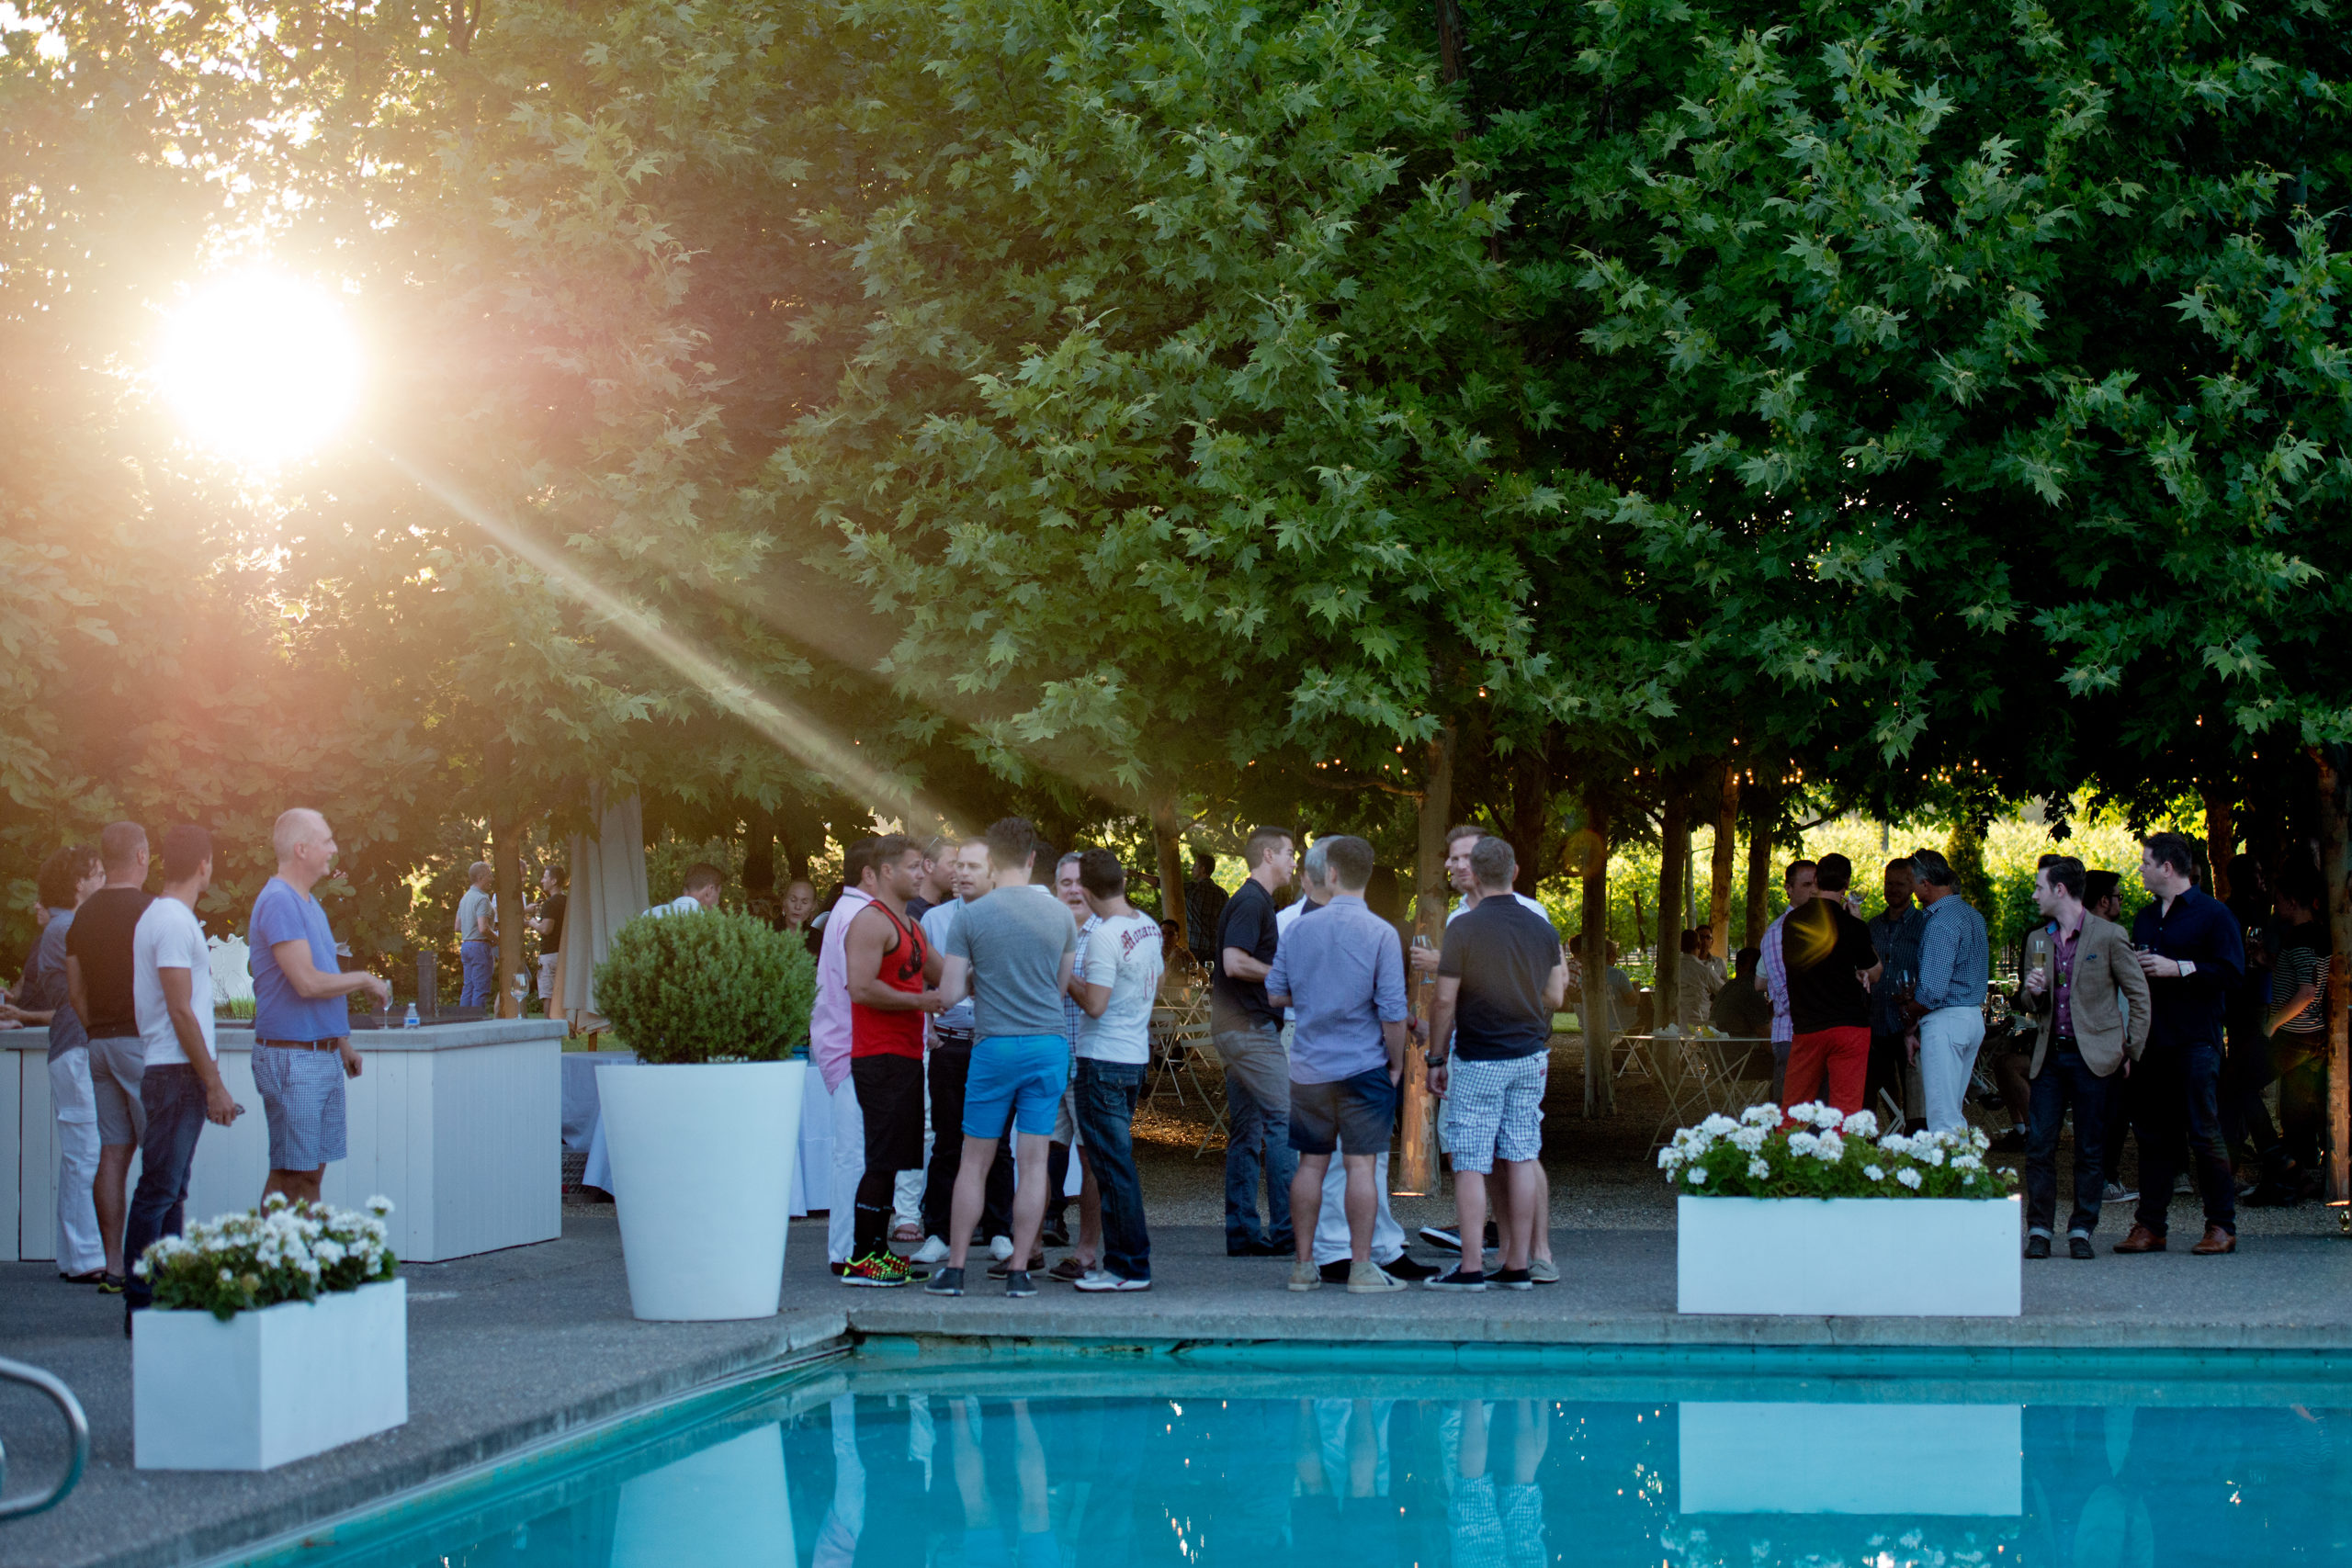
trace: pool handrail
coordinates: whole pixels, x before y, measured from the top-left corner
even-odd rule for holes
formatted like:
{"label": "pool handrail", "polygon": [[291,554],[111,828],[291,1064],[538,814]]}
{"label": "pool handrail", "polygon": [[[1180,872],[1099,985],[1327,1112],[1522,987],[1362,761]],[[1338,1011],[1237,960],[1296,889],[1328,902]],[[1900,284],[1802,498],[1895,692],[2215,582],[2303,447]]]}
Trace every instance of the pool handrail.
{"label": "pool handrail", "polygon": [[[0,1519],[20,1517],[44,1511],[62,1501],[80,1480],[87,1461],[90,1441],[86,1415],[68,1386],[46,1371],[0,1356],[0,1379],[22,1383],[46,1394],[64,1416],[72,1441],[72,1459],[62,1478],[47,1495],[0,1501]],[[0,1448],[0,1490],[5,1490],[6,1471],[5,1448]]]}

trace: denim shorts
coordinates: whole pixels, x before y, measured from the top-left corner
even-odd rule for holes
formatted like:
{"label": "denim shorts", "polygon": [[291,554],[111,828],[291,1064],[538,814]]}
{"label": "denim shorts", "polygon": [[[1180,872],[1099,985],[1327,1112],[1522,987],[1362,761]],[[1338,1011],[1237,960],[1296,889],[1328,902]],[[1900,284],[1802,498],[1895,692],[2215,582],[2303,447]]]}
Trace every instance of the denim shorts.
{"label": "denim shorts", "polygon": [[1374,1156],[1389,1150],[1397,1103],[1397,1090],[1385,1065],[1339,1081],[1290,1084],[1289,1147],[1301,1155],[1329,1156],[1336,1146],[1344,1155]]}
{"label": "denim shorts", "polygon": [[1016,1132],[1045,1138],[1055,1131],[1061,1099],[1069,1080],[1071,1050],[1063,1035],[986,1036],[975,1043],[967,1083],[963,1131],[967,1137],[1002,1138],[1009,1115]]}

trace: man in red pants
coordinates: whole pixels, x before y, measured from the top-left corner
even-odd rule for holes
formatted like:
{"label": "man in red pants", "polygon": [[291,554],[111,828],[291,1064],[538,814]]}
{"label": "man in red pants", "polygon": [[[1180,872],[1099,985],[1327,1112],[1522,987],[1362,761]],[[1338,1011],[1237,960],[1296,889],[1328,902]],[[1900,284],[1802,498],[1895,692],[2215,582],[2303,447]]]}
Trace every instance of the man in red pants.
{"label": "man in red pants", "polygon": [[1782,939],[1794,1035],[1783,1093],[1791,1106],[1822,1099],[1848,1115],[1863,1108],[1871,1038],[1871,988],[1882,968],[1868,926],[1846,907],[1852,868],[1846,856],[1833,853],[1821,858],[1815,869],[1816,897],[1787,915]]}

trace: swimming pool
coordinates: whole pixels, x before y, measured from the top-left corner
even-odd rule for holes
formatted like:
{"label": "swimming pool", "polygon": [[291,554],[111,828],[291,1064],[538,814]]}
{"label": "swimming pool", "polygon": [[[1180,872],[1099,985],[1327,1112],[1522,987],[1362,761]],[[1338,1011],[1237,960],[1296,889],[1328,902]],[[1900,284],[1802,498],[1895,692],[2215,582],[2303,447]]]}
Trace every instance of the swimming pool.
{"label": "swimming pool", "polygon": [[1511,1568],[1557,1562],[1630,1568],[1864,1568],[2352,1563],[2352,1378],[2327,1361],[2261,1360],[2097,1363],[2064,1376],[1987,1376],[1970,1365],[1851,1351],[1777,1371],[1666,1358],[1620,1370],[1450,1371],[1451,1346],[1425,1358],[1402,1349],[1127,1358],[859,1354],[701,1399],[538,1474],[526,1468],[443,1506],[411,1506],[282,1559],[351,1568],[658,1568],[706,1562],[739,1568],[1073,1568],[1284,1562]]}

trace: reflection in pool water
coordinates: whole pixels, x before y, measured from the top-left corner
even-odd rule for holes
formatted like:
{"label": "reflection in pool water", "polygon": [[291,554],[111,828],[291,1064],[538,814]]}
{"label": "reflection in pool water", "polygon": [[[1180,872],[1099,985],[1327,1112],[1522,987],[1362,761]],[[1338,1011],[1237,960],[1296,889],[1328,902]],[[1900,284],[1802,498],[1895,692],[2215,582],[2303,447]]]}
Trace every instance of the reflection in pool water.
{"label": "reflection in pool water", "polygon": [[1536,1375],[1460,1382],[1333,1374],[1073,1375],[1033,1365],[1028,1378],[1005,1368],[902,1377],[836,1373],[582,1472],[336,1562],[489,1568],[636,1568],[707,1563],[740,1568],[1115,1568],[1142,1563],[1345,1564],[1527,1568],[1555,1562],[1644,1568],[2154,1568],[2158,1565],[2351,1563],[2352,1446],[2344,1412],[2290,1403],[2290,1387],[2192,1404],[2193,1388],[2160,1384],[2136,1405],[2086,1382],[2058,1404],[2050,1388],[1933,1387],[1926,1396],[1839,1401],[1820,1384],[1703,1389],[1709,1398],[1630,1400]]}

